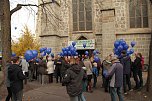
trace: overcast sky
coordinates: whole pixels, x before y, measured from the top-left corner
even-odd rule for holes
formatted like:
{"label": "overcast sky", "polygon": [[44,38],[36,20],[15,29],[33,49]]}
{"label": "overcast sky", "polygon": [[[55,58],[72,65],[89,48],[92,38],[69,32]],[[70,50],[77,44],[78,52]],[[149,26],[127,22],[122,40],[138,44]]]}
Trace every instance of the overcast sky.
{"label": "overcast sky", "polygon": [[[13,14],[11,18],[12,18],[11,22],[12,30],[11,28],[12,34],[12,39],[15,40],[21,36],[22,32],[21,30],[23,29],[26,24],[32,32],[33,33],[35,33],[36,25],[36,19],[37,21],[36,15],[37,11],[37,7],[30,7],[32,8],[28,7],[23,7],[23,8]],[[12,9],[16,7],[16,5],[20,3],[21,4],[30,4],[28,3],[33,4],[37,4],[37,0],[10,0],[10,9]]]}

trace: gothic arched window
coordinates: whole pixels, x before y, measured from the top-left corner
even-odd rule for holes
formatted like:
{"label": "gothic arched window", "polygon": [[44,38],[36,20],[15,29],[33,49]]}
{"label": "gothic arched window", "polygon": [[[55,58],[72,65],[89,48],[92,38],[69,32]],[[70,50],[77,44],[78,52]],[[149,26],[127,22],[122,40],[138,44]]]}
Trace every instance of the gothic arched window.
{"label": "gothic arched window", "polygon": [[130,19],[130,28],[148,28],[148,9],[147,0],[130,0],[129,11],[130,15],[129,13]]}
{"label": "gothic arched window", "polygon": [[91,8],[92,4],[92,0],[72,0],[72,4],[73,8],[72,12],[73,14],[73,31],[91,31],[92,29],[92,6]]}

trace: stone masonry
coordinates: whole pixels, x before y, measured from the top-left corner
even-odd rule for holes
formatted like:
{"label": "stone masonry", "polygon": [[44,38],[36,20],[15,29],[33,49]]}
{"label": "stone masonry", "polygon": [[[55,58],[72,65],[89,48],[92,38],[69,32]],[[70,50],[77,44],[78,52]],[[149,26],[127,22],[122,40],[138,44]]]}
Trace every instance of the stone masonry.
{"label": "stone masonry", "polygon": [[[58,53],[60,52],[62,47],[64,47],[68,45],[68,41],[72,41],[77,40],[82,36],[86,38],[87,39],[95,39],[95,49],[99,50],[101,54],[100,53],[100,57],[104,59],[108,54],[112,53],[113,48],[114,48],[113,44],[115,40],[120,39],[124,39],[129,45],[131,41],[136,41],[135,52],[141,52],[143,55],[145,59],[145,63],[148,64],[149,54],[149,46],[151,38],[150,37],[151,29],[152,15],[151,10],[152,8],[148,0],[147,0],[148,8],[148,13],[149,17],[148,19],[149,23],[149,27],[147,28],[130,28],[129,13],[129,1],[131,0],[92,0],[92,24],[93,28],[92,31],[87,31],[79,32],[81,31],[73,32],[72,2],[72,0],[55,0],[59,2],[60,6],[56,5],[55,3],[47,4],[43,7],[39,7],[38,14],[37,25],[37,29],[36,31],[40,41],[42,47],[50,47],[52,48],[54,53]],[[45,2],[49,2],[52,0],[45,0]],[[39,4],[42,4],[41,0],[39,0]]]}

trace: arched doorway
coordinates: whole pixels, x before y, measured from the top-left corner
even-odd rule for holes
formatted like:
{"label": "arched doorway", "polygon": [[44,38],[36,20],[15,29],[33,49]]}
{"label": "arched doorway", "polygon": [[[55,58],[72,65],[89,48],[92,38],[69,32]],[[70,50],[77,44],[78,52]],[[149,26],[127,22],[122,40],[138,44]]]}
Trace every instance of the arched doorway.
{"label": "arched doorway", "polygon": [[87,38],[83,36],[81,36],[76,40],[87,40]]}

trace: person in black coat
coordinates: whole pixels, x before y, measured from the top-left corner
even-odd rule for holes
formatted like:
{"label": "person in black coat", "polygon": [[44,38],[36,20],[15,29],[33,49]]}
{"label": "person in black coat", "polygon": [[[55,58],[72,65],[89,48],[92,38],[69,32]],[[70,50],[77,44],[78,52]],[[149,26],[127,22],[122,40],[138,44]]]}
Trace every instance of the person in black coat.
{"label": "person in black coat", "polygon": [[23,81],[26,77],[23,73],[25,72],[23,71],[22,71],[21,67],[19,65],[19,57],[13,57],[12,61],[13,63],[8,69],[8,77],[10,81],[10,87],[12,91],[12,95],[13,101],[22,101],[23,93]]}
{"label": "person in black coat", "polygon": [[[143,86],[143,82],[142,73],[142,67],[141,60],[142,62],[140,55],[140,53],[136,53],[138,54],[135,54],[135,58],[136,57],[134,61],[132,67],[133,65],[133,74],[134,80],[136,84],[135,88],[133,89],[137,89]],[[139,78],[139,79],[138,80],[138,78]]]}
{"label": "person in black coat", "polygon": [[58,55],[55,60],[54,62],[55,66],[55,73],[56,79],[56,83],[58,83],[58,79],[60,76],[60,84],[62,81],[61,71],[62,65],[62,61],[59,55]]}
{"label": "person in black coat", "polygon": [[126,88],[127,84],[130,91],[131,89],[131,83],[130,79],[131,69],[131,60],[130,56],[127,56],[126,51],[122,51],[121,54],[122,57],[121,57],[120,61],[123,66],[123,82],[124,94],[128,94],[126,93],[127,91],[126,89],[127,87]]}
{"label": "person in black coat", "polygon": [[35,67],[34,60],[33,59],[29,61],[29,80],[30,82],[34,80],[34,77],[33,79],[34,75],[34,71]]}
{"label": "person in black coat", "polygon": [[77,60],[73,58],[71,58],[70,61],[70,66],[71,64],[70,68],[66,71],[62,84],[63,83],[64,86],[65,84],[67,92],[70,98],[70,101],[80,101],[80,100],[82,101],[82,97],[81,99],[83,91],[82,86],[83,88],[82,82],[84,78],[86,78],[85,72],[84,71],[81,66],[77,64]]}

